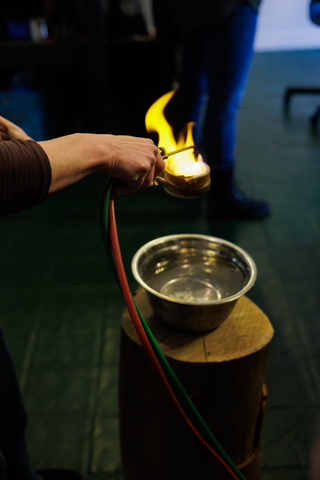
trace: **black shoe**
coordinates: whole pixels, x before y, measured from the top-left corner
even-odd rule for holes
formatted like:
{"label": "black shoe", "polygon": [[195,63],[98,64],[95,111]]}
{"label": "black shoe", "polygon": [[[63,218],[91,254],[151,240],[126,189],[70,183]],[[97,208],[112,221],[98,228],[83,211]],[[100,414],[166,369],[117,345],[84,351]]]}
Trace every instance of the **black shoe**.
{"label": "black shoe", "polygon": [[228,170],[224,171],[213,171],[211,181],[211,188],[208,194],[208,219],[224,219],[247,220],[255,220],[262,219],[270,215],[271,209],[267,202],[248,198],[242,191],[240,191],[233,179],[233,175],[232,170]]}
{"label": "black shoe", "polygon": [[66,469],[57,469],[51,468],[53,469],[49,469],[37,470],[36,473],[44,480],[82,480],[82,476],[77,472],[72,470]]}

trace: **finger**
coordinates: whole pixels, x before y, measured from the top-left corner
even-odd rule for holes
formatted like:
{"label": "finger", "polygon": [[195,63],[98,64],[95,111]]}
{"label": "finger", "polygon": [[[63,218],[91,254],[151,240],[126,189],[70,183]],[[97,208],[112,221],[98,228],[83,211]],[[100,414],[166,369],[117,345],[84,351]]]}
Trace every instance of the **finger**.
{"label": "finger", "polygon": [[25,140],[29,140],[33,138],[26,134],[26,132],[15,124],[1,116],[0,117],[0,125],[2,133],[2,139],[5,140],[9,140],[13,139],[18,138]]}
{"label": "finger", "polygon": [[145,155],[144,163],[140,167],[138,172],[132,178],[130,182],[131,186],[135,189],[143,188],[147,188],[151,186],[154,178],[155,166],[156,162],[155,157],[149,155]]}
{"label": "finger", "polygon": [[149,171],[144,171],[144,173],[141,172],[136,174],[133,178],[134,180],[127,181],[122,179],[120,179],[121,183],[123,184],[120,188],[121,193],[127,193],[136,191],[142,188],[147,188],[151,186],[154,178],[154,165],[152,165],[149,169]]}
{"label": "finger", "polygon": [[149,188],[153,183],[155,176],[155,165],[152,165],[147,175],[146,175],[144,180],[140,188]]}
{"label": "finger", "polygon": [[131,180],[131,182],[136,182],[140,180],[140,175],[139,173],[135,173],[137,174],[133,176]]}
{"label": "finger", "polygon": [[[1,140],[9,140],[8,132],[7,128],[3,125],[0,125],[0,136]],[[1,116],[0,118],[1,120]]]}
{"label": "finger", "polygon": [[154,178],[160,174],[165,168],[166,164],[161,155],[159,153],[158,156],[156,158],[156,162],[154,172]]}
{"label": "finger", "polygon": [[125,185],[127,189],[134,191],[139,190],[141,187],[144,181],[145,177],[145,175],[143,176],[137,180],[133,181],[128,181],[121,178],[120,178],[117,180],[123,184],[121,185]]}

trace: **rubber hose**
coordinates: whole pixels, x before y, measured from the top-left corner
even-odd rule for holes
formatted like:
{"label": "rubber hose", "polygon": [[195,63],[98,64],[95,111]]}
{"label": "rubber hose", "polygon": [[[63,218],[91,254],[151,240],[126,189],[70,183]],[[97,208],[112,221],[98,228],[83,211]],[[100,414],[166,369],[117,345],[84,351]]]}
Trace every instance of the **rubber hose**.
{"label": "rubber hose", "polygon": [[[111,180],[108,184],[105,192],[102,210],[102,224],[104,244],[111,266],[118,281],[125,300],[126,305],[136,331],[149,360],[165,390],[192,431],[201,442],[221,464],[234,480],[246,480],[242,474],[233,463],[216,440],[187,395],[162,353],[135,302],[131,294],[126,277],[121,254],[117,232],[115,215],[114,200],[114,195],[116,188],[115,183]],[[192,416],[196,415],[196,422],[202,431],[204,428],[204,435],[214,442],[215,446],[225,458],[224,461],[220,456],[197,430],[187,416],[179,402],[172,388],[161,367],[159,360],[166,361],[166,369],[170,368],[169,377],[173,374],[175,378],[173,383],[176,388],[179,383],[180,390],[178,391],[181,402],[187,407],[192,408],[193,412]],[[155,345],[151,345],[150,339],[153,339],[159,350],[155,352]],[[110,237],[105,234],[109,232]],[[107,209],[109,205],[109,212]]]}

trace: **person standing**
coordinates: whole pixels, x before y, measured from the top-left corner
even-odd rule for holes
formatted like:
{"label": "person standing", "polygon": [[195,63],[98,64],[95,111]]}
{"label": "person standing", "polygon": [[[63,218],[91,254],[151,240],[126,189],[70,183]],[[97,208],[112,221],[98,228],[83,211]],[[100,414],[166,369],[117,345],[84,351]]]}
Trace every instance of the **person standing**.
{"label": "person standing", "polygon": [[253,53],[253,46],[260,0],[166,0],[166,10],[175,24],[179,26],[180,34],[180,65],[177,91],[166,109],[165,114],[177,137],[189,121],[195,122],[194,133],[195,143],[206,163],[210,164],[212,185],[208,198],[208,213],[211,218],[218,216],[252,220],[266,217],[271,212],[267,202],[250,199],[238,188],[234,178],[234,155],[236,124],[236,117],[244,89]]}

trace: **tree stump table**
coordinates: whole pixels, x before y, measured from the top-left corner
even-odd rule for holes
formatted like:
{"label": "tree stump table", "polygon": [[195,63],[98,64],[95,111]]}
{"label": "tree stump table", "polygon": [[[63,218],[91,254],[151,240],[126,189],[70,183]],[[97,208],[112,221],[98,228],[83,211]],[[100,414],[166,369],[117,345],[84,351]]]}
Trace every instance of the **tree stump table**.
{"label": "tree stump table", "polygon": [[[203,333],[185,333],[174,330],[156,318],[149,304],[145,290],[140,287],[135,296],[135,301],[172,368],[203,418],[222,447],[248,480],[257,480],[259,476],[259,463],[260,443],[266,396],[266,389],[264,382],[273,329],[265,314],[245,296],[241,297],[229,317],[216,329]],[[122,460],[125,480],[202,480],[207,479],[222,480],[230,478],[227,473],[194,435],[171,402],[159,381],[144,352],[126,309],[122,318],[122,328],[120,354],[119,387],[120,435]]]}

